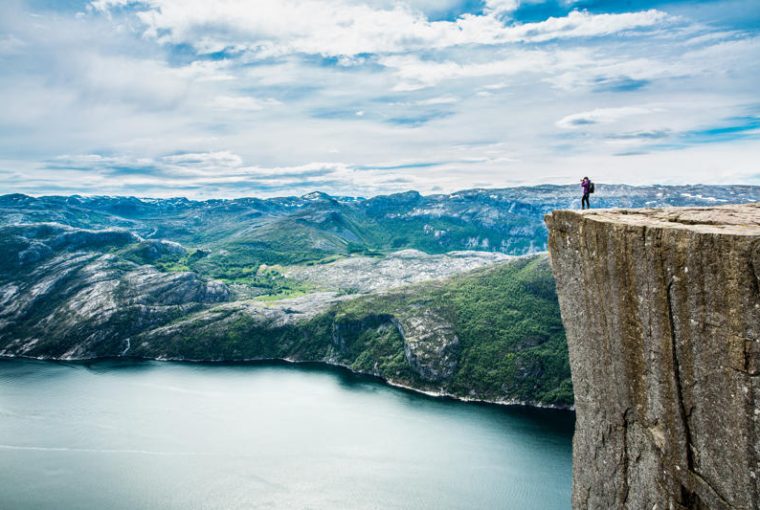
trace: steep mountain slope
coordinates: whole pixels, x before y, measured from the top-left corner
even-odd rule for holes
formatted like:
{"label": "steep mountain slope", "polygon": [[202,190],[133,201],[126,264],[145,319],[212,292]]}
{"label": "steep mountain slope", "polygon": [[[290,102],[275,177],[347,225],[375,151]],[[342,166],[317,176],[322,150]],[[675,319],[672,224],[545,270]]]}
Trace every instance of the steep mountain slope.
{"label": "steep mountain slope", "polygon": [[129,232],[116,230],[91,231],[51,224],[36,224],[0,228],[0,310],[0,354],[42,355],[46,357],[87,357],[93,351],[120,352],[125,349],[125,341],[133,333],[180,316],[206,304],[224,301],[230,298],[230,291],[224,283],[203,280],[192,272],[174,273],[162,272],[150,265],[138,265],[117,253],[146,252],[157,255],[162,251],[176,252],[184,249],[177,245],[166,242],[145,243]]}

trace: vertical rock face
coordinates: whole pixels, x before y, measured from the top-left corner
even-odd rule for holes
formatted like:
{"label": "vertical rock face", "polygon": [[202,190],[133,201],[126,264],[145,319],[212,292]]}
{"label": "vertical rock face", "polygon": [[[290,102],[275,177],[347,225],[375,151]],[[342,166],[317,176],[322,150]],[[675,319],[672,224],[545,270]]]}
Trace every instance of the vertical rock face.
{"label": "vertical rock face", "polygon": [[568,340],[577,414],[575,441],[573,508],[616,509],[760,509],[760,291],[760,206],[752,205],[707,208],[644,210],[556,211],[545,218],[550,231],[549,248]]}

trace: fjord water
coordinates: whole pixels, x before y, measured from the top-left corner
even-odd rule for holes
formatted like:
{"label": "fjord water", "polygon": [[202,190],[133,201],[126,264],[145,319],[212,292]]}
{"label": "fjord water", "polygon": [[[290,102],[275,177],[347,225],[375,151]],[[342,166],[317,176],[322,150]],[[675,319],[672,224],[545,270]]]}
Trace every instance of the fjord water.
{"label": "fjord water", "polygon": [[470,404],[426,397],[383,385],[374,380],[323,367],[279,364],[217,365],[114,361],[81,364],[2,360],[0,370],[0,509],[235,509],[252,508],[321,509],[561,509],[570,507],[572,414],[560,412]]}

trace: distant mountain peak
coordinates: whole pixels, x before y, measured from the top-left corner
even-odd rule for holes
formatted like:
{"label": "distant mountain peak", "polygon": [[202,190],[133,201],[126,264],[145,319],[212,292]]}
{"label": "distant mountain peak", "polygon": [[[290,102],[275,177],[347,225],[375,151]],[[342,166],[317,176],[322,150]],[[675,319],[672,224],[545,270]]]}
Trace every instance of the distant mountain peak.
{"label": "distant mountain peak", "polygon": [[310,201],[323,200],[332,200],[333,197],[323,192],[319,191],[314,191],[303,195],[299,198]]}

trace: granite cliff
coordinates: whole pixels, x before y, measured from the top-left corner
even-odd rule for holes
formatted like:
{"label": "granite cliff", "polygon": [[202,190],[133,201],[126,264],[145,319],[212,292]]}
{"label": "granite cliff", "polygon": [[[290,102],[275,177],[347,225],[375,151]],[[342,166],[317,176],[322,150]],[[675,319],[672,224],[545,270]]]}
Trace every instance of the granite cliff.
{"label": "granite cliff", "polygon": [[577,415],[574,443],[573,508],[616,509],[760,509],[760,409],[758,405],[760,385],[760,204],[721,207],[645,210],[556,211],[548,215],[549,247],[568,341]]}

